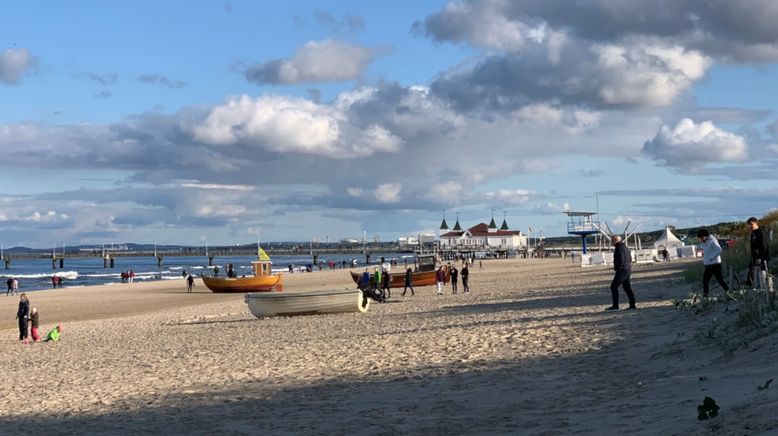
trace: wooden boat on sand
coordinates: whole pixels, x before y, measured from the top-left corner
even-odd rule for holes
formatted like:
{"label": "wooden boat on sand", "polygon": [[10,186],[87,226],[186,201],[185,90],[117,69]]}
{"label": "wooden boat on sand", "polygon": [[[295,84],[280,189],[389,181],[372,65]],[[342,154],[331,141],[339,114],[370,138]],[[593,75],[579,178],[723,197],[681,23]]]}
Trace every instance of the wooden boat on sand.
{"label": "wooden boat on sand", "polygon": [[[436,285],[436,265],[434,255],[419,255],[417,260],[418,264],[416,270],[412,275],[412,283],[413,287],[428,286]],[[405,285],[405,269],[399,272],[393,273],[388,273],[390,277],[390,288],[403,288]],[[350,271],[351,277],[358,286],[362,272],[358,272]],[[444,266],[445,275],[445,282],[448,283],[450,279],[450,270],[448,266]],[[373,285],[375,280],[374,271],[368,270],[371,275],[370,284]]]}
{"label": "wooden boat on sand", "polygon": [[[431,286],[436,284],[436,271],[428,271],[424,272],[414,272],[412,276],[412,287]],[[403,288],[405,284],[405,272],[399,272],[397,273],[388,273],[390,276],[390,288]],[[351,276],[355,283],[358,284],[362,273],[358,272],[350,271]],[[372,274],[370,282],[373,286],[375,279],[373,271],[368,271]],[[446,272],[446,281],[449,281],[449,274],[447,269]]]}
{"label": "wooden boat on sand", "polygon": [[283,275],[270,275],[268,276],[240,277],[231,278],[211,277],[202,277],[203,282],[213,293],[239,293],[279,291],[283,289]]}
{"label": "wooden boat on sand", "polygon": [[316,291],[296,293],[247,293],[244,299],[252,314],[258,318],[274,316],[282,316],[360,312],[366,312],[371,300],[358,290],[330,290],[328,291]]}
{"label": "wooden boat on sand", "polygon": [[202,277],[203,282],[213,293],[237,293],[260,292],[283,291],[284,278],[283,274],[272,274],[271,267],[272,263],[266,253],[260,247],[258,250],[258,261],[252,262],[254,273],[254,277]]}

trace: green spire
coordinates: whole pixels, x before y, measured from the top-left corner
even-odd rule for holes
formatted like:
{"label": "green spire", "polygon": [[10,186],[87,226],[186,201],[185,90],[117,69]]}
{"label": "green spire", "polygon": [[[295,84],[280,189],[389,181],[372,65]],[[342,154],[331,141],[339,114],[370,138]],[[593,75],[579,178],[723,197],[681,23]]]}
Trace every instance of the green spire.
{"label": "green spire", "polygon": [[490,229],[496,229],[497,227],[493,217],[492,218],[488,227]]}
{"label": "green spire", "polygon": [[440,230],[448,230],[449,228],[446,221],[445,217],[444,217],[442,222],[440,226]]}
{"label": "green spire", "polygon": [[458,218],[458,214],[457,212],[457,217],[455,225],[453,229],[451,230],[456,231],[460,231],[462,230],[460,225],[459,222]]}
{"label": "green spire", "polygon": [[504,219],[502,224],[500,228],[500,230],[506,231],[510,229],[509,228],[505,219]]}

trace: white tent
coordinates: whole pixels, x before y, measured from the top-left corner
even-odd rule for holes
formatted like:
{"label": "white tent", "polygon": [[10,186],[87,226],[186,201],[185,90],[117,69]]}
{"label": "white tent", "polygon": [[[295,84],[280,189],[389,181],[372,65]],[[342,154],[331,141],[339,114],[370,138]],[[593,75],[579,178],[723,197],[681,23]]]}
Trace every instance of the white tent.
{"label": "white tent", "polygon": [[685,243],[678,239],[671,231],[669,227],[666,227],[664,233],[654,243],[654,247],[661,253],[662,249],[667,249],[669,253],[671,258],[678,257],[677,248],[685,246]]}

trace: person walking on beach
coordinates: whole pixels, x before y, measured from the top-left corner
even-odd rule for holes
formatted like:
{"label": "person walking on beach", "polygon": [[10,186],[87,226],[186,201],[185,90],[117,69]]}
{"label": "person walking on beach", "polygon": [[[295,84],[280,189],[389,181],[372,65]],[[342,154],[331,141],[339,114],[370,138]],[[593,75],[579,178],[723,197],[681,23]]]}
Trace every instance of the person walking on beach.
{"label": "person walking on beach", "polygon": [[612,305],[606,309],[610,311],[619,309],[619,294],[618,287],[622,286],[629,300],[629,305],[628,309],[636,309],[636,304],[634,294],[632,290],[630,282],[631,268],[631,256],[629,250],[626,245],[622,240],[621,236],[617,235],[612,237],[612,244],[614,247],[614,258],[613,262],[614,266],[615,274],[610,286],[612,297]]}
{"label": "person walking on beach", "polygon": [[413,272],[411,267],[406,267],[405,277],[404,290],[401,296],[405,296],[407,290],[410,289],[412,296],[416,294],[415,293],[412,285],[413,277]]}
{"label": "person walking on beach", "polygon": [[41,340],[39,332],[39,314],[37,308],[32,307],[30,314],[30,336],[33,342],[37,342]]}
{"label": "person walking on beach", "polygon": [[457,294],[458,275],[459,273],[455,265],[452,265],[450,270],[450,274],[452,287],[452,292],[453,294]]}
{"label": "person walking on beach", "polygon": [[709,289],[709,284],[711,277],[714,277],[724,291],[728,291],[729,289],[722,276],[721,259],[722,250],[716,238],[711,236],[708,231],[704,229],[700,229],[697,233],[698,238],[702,241],[704,271],[703,276],[703,293],[704,297],[708,297]]}
{"label": "person walking on beach", "polygon": [[128,273],[128,279],[129,283],[133,283],[134,281],[135,274],[133,270],[131,268]]}
{"label": "person walking on beach", "polygon": [[470,292],[469,285],[469,270],[468,265],[466,262],[461,269],[460,273],[462,280],[463,289],[463,293],[468,293]]}
{"label": "person walking on beach", "polygon": [[438,270],[436,272],[436,284],[437,286],[436,295],[443,295],[443,292],[445,280],[445,273],[443,267],[444,266],[440,266]]}
{"label": "person walking on beach", "polygon": [[192,293],[194,285],[194,279],[193,275],[190,274],[187,278],[187,293]]}
{"label": "person walking on beach", "polygon": [[13,278],[10,278],[10,276],[7,280],[7,291],[6,296],[12,294],[13,286]]}
{"label": "person walking on beach", "polygon": [[53,287],[53,289],[56,289],[57,287],[57,276],[55,275],[53,275],[51,279]]}
{"label": "person walking on beach", "polygon": [[28,336],[28,322],[30,310],[29,302],[25,293],[20,295],[20,301],[18,307],[16,318],[18,320],[19,332],[19,341],[26,341]]}
{"label": "person walking on beach", "polygon": [[12,280],[12,290],[13,294],[18,295],[19,283],[18,279],[14,277]]}
{"label": "person walking on beach", "polygon": [[760,289],[762,284],[755,281],[755,277],[757,268],[766,272],[770,256],[769,251],[769,240],[765,235],[763,229],[760,228],[756,217],[751,217],[746,221],[751,229],[750,240],[750,244],[751,260],[749,264],[747,279],[746,284],[749,286],[755,286]]}

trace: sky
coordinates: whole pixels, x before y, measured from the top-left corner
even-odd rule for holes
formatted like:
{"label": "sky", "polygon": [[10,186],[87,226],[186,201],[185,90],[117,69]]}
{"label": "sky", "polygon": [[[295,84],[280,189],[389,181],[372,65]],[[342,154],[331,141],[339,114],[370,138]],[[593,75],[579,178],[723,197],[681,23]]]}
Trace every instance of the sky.
{"label": "sky", "polygon": [[557,237],[566,233],[565,210],[594,211],[616,231],[628,222],[650,231],[667,225],[690,227],[763,215],[778,204],[778,67],[778,9],[773,1],[686,0],[673,2],[653,0],[504,0],[359,2],[298,0],[282,2],[222,1],[13,2],[4,6],[0,49],[0,244],[40,248],[76,244],[140,243],[232,245],[263,241],[333,241],[365,235],[384,241],[437,230],[444,215],[451,227],[458,216],[462,227],[505,218],[511,229]]}

